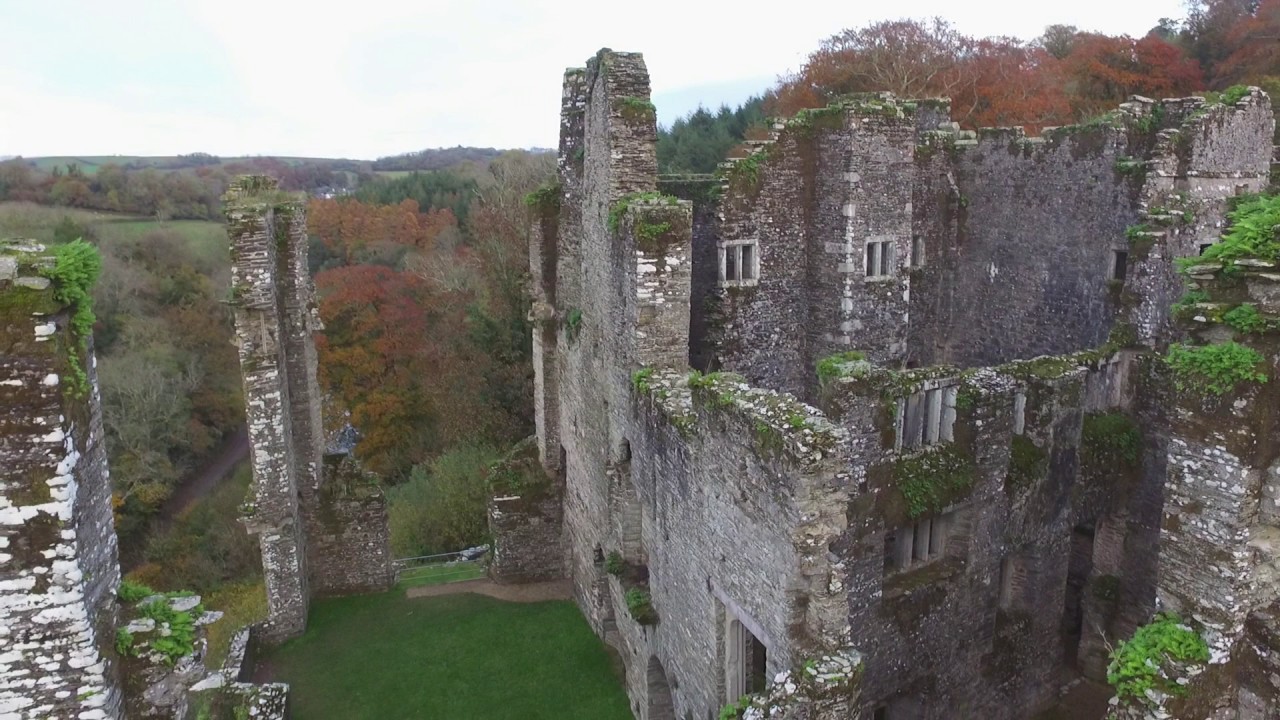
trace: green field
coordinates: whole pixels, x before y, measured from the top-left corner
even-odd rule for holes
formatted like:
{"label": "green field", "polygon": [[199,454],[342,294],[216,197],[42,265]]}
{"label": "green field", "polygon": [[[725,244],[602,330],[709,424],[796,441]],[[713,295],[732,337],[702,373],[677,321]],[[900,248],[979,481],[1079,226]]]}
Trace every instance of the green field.
{"label": "green field", "polygon": [[159,221],[152,218],[71,208],[48,206],[24,202],[0,202],[0,238],[16,238],[33,239],[48,243],[53,241],[55,227],[66,218],[89,229],[105,244],[138,240],[152,232],[167,231],[175,233],[186,240],[194,258],[205,267],[221,267],[229,264],[225,227],[221,223],[197,220],[181,220]]}
{"label": "green field", "polygon": [[293,716],[302,720],[386,720],[404,718],[467,720],[628,720],[632,717],[624,691],[611,671],[607,652],[571,602],[511,603],[471,594],[409,599],[400,590],[378,595],[321,600],[312,603],[307,634],[288,643],[264,660],[271,680],[290,682]]}

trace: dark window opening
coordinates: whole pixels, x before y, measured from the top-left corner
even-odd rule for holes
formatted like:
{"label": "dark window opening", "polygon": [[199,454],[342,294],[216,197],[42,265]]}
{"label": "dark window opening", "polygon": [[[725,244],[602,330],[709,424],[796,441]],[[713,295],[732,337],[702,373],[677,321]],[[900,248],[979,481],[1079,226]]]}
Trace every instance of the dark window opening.
{"label": "dark window opening", "polygon": [[754,264],[753,253],[754,247],[750,245],[742,245],[740,262],[741,272],[741,279],[746,280],[754,279]]}
{"label": "dark window opening", "polygon": [[1209,248],[1213,247],[1214,243],[1201,243],[1199,246],[1199,255],[1203,256]]}
{"label": "dark window opening", "polygon": [[1117,280],[1124,280],[1127,272],[1127,259],[1128,253],[1125,251],[1113,251],[1113,266],[1112,279]]}

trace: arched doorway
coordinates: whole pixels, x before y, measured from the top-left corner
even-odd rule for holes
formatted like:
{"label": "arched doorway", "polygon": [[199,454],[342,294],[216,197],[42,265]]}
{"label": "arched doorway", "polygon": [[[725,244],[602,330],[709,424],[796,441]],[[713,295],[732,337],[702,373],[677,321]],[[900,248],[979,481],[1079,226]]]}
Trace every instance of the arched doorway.
{"label": "arched doorway", "polygon": [[648,662],[647,671],[647,713],[644,720],[675,720],[674,704],[670,686],[666,673],[661,663],[656,656],[651,656]]}

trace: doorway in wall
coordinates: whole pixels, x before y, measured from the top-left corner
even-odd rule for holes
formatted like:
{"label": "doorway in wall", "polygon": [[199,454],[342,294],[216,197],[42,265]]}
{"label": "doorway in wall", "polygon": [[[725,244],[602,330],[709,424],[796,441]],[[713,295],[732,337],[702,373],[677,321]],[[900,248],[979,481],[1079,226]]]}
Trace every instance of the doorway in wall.
{"label": "doorway in wall", "polygon": [[1072,530],[1063,614],[1061,628],[1065,658],[1069,666],[1076,667],[1080,642],[1083,631],[1083,593],[1092,569],[1095,529],[1095,523],[1091,521],[1085,524],[1078,525]]}

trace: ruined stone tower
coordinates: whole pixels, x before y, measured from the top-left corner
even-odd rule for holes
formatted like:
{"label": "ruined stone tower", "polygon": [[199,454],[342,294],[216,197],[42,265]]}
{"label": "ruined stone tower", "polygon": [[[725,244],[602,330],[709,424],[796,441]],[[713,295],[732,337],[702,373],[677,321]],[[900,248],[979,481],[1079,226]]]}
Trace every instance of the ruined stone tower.
{"label": "ruined stone tower", "polygon": [[385,589],[393,581],[383,496],[361,472],[340,463],[340,457],[326,462],[314,334],[319,328],[308,265],[304,199],[278,190],[274,178],[248,175],[234,182],[224,198],[232,262],[232,300],[245,394],[254,483],[242,511],[247,529],[259,538],[268,595],[269,612],[263,639],[276,642],[303,632],[309,601],[313,594]]}
{"label": "ruined stone tower", "polygon": [[77,308],[63,284],[90,280],[97,272],[87,265],[75,269],[79,277],[50,272],[61,263],[97,263],[83,255],[58,256],[33,242],[0,241],[0,718],[120,718],[121,692],[110,657],[115,635],[115,592],[120,580],[99,395],[91,337],[73,321]]}
{"label": "ruined stone tower", "polygon": [[[641,720],[711,717],[746,694],[745,717],[918,719],[1030,717],[1056,702],[1065,676],[1105,683],[1110,649],[1152,623],[1157,610],[1178,613],[1180,638],[1207,646],[1206,660],[1159,668],[1167,698],[1122,693],[1114,711],[1126,717],[1203,718],[1217,709],[1248,720],[1276,717],[1280,704],[1274,669],[1280,589],[1275,580],[1276,414],[1277,257],[1244,257],[1180,272],[1176,260],[1216,252],[1231,206],[1267,185],[1274,121],[1267,96],[1255,88],[1231,92],[1224,101],[1133,99],[1099,121],[1027,137],[1020,127],[964,131],[949,121],[949,102],[867,94],[797,114],[713,178],[660,178],[654,161],[655,119],[642,57],[608,50],[565,74],[558,183],[537,196],[531,237],[537,453],[556,486],[559,514],[541,504],[524,519],[494,498],[495,555],[517,568],[562,569],[591,625],[623,657],[632,709]],[[1211,398],[1178,355],[1235,342],[1256,350],[1257,365]],[[1246,304],[1262,319],[1243,330],[1220,319]],[[561,542],[524,543],[559,523]],[[1204,297],[1179,301],[1189,286]]]}

